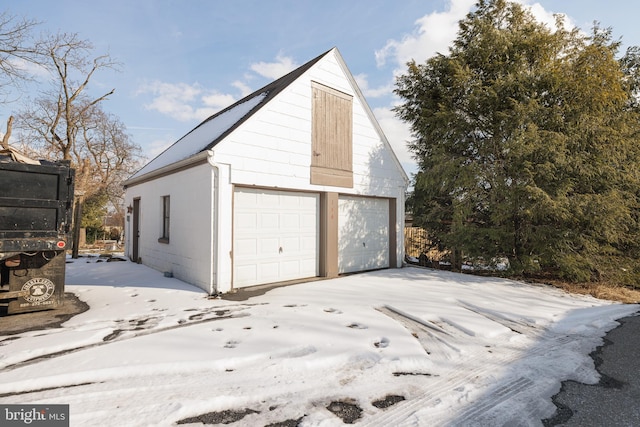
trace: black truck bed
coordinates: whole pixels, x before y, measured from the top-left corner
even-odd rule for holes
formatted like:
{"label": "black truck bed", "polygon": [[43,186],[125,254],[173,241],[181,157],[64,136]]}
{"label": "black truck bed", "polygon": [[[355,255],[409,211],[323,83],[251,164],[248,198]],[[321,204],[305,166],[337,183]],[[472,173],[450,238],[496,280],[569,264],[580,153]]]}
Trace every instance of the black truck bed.
{"label": "black truck bed", "polygon": [[72,218],[74,190],[74,170],[70,168],[69,162],[41,162],[41,164],[31,164],[0,160],[0,300],[8,302],[7,314],[39,310],[47,308],[55,308],[62,303],[64,289],[65,251],[69,243]]}

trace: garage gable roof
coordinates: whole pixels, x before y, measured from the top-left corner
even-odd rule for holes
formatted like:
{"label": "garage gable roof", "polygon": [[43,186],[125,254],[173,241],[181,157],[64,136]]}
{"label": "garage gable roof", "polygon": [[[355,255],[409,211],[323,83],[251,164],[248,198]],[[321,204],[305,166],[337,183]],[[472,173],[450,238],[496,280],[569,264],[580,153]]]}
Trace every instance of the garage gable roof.
{"label": "garage gable roof", "polygon": [[259,89],[226,108],[208,118],[153,159],[133,175],[128,181],[137,178],[164,167],[188,158],[213,147],[265,105],[273,98],[332,50],[329,50],[282,77]]}

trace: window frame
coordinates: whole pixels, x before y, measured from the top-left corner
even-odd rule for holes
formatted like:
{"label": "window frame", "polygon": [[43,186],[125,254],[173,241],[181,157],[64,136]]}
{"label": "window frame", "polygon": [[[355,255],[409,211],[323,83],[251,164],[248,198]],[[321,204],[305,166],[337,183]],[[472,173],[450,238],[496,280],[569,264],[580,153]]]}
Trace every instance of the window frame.
{"label": "window frame", "polygon": [[161,218],[161,235],[157,242],[162,243],[169,243],[170,239],[170,195],[161,196],[162,215]]}

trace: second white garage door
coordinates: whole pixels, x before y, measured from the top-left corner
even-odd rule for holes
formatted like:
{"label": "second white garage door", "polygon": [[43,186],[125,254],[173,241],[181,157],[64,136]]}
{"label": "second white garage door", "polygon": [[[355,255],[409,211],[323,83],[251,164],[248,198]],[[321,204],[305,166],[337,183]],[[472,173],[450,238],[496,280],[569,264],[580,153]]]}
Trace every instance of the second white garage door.
{"label": "second white garage door", "polygon": [[234,244],[233,253],[234,273],[233,282],[235,288],[318,276],[319,194],[239,188],[234,191]]}
{"label": "second white garage door", "polygon": [[338,269],[339,273],[347,273],[389,267],[389,200],[385,199],[345,196],[341,195],[338,200],[339,220],[339,228]]}

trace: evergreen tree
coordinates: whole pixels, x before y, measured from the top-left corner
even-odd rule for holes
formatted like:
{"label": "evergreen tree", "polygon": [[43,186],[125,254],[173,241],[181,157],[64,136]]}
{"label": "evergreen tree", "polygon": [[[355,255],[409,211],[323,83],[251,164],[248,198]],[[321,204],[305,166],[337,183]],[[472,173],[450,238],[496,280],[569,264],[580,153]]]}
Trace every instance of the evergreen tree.
{"label": "evergreen tree", "polygon": [[426,228],[439,247],[474,258],[494,259],[508,256],[512,272],[530,274],[542,268],[573,280],[603,279],[623,269],[611,260],[624,260],[627,272],[637,271],[638,239],[638,199],[639,193],[637,136],[640,125],[637,97],[640,64],[637,48],[630,49],[622,59],[616,59],[620,43],[612,40],[611,31],[595,26],[590,36],[566,27],[560,17],[553,29],[537,21],[525,7],[505,0],[479,0],[476,9],[460,22],[459,34],[448,54],[438,54],[422,64],[410,62],[406,73],[398,78],[395,92],[404,100],[395,110],[399,117],[411,124],[414,139],[409,145],[419,165],[411,201],[415,222]]}
{"label": "evergreen tree", "polygon": [[106,192],[101,192],[92,195],[85,200],[82,210],[83,213],[81,223],[81,227],[86,228],[87,238],[89,243],[93,243],[99,234],[104,233],[104,227],[105,219],[108,214],[107,204],[108,200],[108,196]]}

